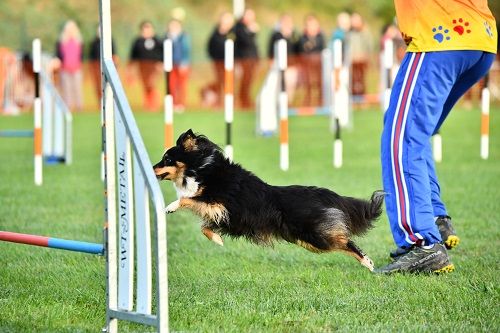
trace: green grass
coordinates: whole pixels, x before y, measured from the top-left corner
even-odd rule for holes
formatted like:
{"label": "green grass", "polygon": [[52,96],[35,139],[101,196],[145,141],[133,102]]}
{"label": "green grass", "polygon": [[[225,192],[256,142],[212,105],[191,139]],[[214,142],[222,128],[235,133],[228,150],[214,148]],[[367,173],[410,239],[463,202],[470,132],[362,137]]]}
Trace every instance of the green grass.
{"label": "green grass", "polygon": [[[185,211],[168,216],[168,228],[170,327],[172,331],[199,332],[360,332],[421,332],[432,331],[455,332],[499,331],[500,279],[499,275],[500,141],[499,108],[492,111],[490,159],[486,161],[479,159],[479,111],[454,110],[443,130],[443,161],[438,167],[444,199],[462,240],[461,245],[450,253],[457,271],[445,276],[375,276],[351,258],[340,253],[316,255],[292,245],[280,243],[271,248],[260,248],[241,240],[226,239],[224,247],[215,246],[201,235],[197,217]],[[74,162],[72,166],[47,166],[44,170],[44,186],[33,186],[32,143],[27,139],[0,139],[0,229],[101,243],[103,220],[103,186],[99,178],[100,128],[98,114],[74,115]],[[0,242],[0,332],[99,332],[105,321],[105,263],[102,257]],[[290,126],[290,171],[285,173],[278,168],[278,138],[255,138],[253,113],[237,113],[235,120],[235,160],[271,184],[306,184],[324,186],[344,195],[368,197],[373,190],[381,188],[379,149],[382,115],[378,112],[356,112],[354,130],[344,132],[345,165],[339,171],[331,168],[331,138],[326,117],[292,118]],[[222,144],[224,129],[222,113],[189,112],[175,116],[177,133],[190,127]],[[369,234],[357,241],[378,266],[386,264],[388,251],[394,246],[385,216]],[[137,119],[152,160],[156,161],[162,154],[162,115],[138,113]],[[12,118],[0,117],[0,128],[29,128],[33,122],[30,115]],[[169,183],[162,183],[166,202],[174,201],[174,192]],[[119,324],[128,331],[145,331],[145,327]]]}

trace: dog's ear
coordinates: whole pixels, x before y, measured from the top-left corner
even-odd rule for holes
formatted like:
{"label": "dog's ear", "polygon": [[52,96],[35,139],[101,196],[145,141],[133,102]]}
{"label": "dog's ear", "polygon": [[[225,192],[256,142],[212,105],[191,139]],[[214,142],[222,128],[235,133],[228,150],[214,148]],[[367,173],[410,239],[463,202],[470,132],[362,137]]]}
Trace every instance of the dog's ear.
{"label": "dog's ear", "polygon": [[193,132],[192,129],[190,129],[184,133],[180,135],[177,141],[177,145],[183,147],[185,151],[189,151],[196,150],[197,146],[196,145],[196,136]]}

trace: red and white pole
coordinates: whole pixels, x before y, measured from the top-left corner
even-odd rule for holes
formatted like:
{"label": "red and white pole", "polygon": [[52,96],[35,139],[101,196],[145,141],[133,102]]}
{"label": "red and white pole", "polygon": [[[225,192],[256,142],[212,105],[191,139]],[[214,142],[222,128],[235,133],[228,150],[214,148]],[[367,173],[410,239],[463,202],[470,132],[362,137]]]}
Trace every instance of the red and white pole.
{"label": "red and white pole", "polygon": [[34,111],[34,131],[33,135],[34,139],[34,179],[35,185],[40,186],[43,182],[43,168],[42,145],[42,104],[40,94],[40,82],[41,60],[41,44],[40,39],[35,39],[32,43],[33,63],[33,67],[35,86]]}
{"label": "red and white pole", "polygon": [[484,87],[481,94],[481,136],[480,151],[480,155],[482,159],[488,159],[489,155],[489,125],[490,103],[489,76],[487,74],[484,79]]}
{"label": "red and white pole", "polygon": [[288,112],[288,96],[286,91],[285,76],[285,72],[287,68],[287,45],[286,40],[282,39],[278,40],[277,54],[280,82],[280,89],[278,99],[278,103],[280,123],[280,167],[283,171],[287,171],[289,168],[289,135]]}
{"label": "red and white pole", "polygon": [[163,46],[163,61],[165,76],[166,93],[164,99],[164,146],[165,150],[173,146],[173,98],[171,94],[170,85],[170,77],[173,65],[172,54],[172,41],[169,39],[165,39]]}
{"label": "red and white pole", "polygon": [[232,143],[232,125],[234,117],[234,42],[230,39],[225,40],[224,63],[225,72],[224,81],[224,88],[225,92],[224,103],[224,112],[226,127],[226,138],[225,155],[229,160],[233,160],[234,153]]}

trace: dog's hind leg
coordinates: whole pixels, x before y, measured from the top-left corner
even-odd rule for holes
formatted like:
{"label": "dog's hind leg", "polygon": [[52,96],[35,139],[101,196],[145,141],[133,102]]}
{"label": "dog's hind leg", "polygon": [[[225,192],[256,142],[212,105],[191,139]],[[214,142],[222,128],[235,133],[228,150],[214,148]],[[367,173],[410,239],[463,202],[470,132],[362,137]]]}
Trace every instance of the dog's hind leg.
{"label": "dog's hind leg", "polygon": [[221,236],[209,228],[205,227],[202,227],[202,232],[208,239],[221,246],[223,246],[223,241]]}
{"label": "dog's hind leg", "polygon": [[365,254],[363,252],[352,240],[348,240],[344,249],[341,249],[358,260],[361,264],[362,265],[366,267],[372,272],[374,268],[374,264],[372,260]]}

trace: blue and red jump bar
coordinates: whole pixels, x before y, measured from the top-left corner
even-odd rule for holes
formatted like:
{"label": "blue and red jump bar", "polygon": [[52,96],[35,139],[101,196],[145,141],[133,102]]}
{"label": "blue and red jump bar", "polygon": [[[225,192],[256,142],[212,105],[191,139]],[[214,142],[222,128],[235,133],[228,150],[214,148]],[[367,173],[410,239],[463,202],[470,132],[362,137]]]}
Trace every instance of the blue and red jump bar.
{"label": "blue and red jump bar", "polygon": [[104,248],[102,244],[93,243],[69,240],[49,237],[17,233],[12,232],[0,231],[0,241],[4,241],[51,248],[61,249],[92,254],[103,255],[104,253]]}

